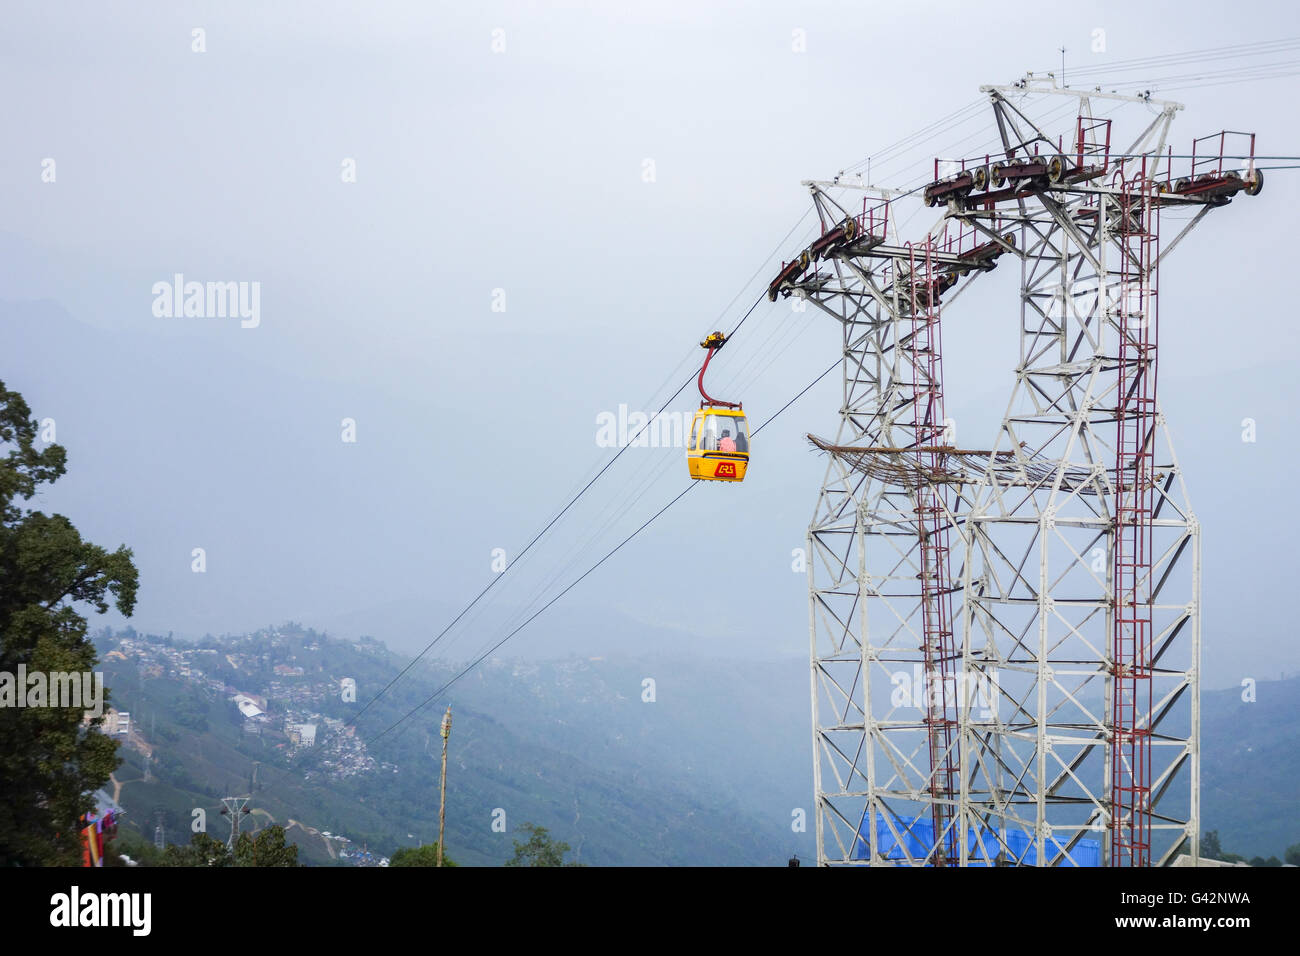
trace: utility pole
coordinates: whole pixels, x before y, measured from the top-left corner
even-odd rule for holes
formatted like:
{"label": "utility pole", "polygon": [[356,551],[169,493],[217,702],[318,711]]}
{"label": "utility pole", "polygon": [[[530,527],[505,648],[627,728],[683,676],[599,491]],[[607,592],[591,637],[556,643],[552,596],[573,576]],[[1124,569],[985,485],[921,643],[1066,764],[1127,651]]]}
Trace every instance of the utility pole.
{"label": "utility pole", "polygon": [[160,811],[157,815],[157,821],[154,833],[154,844],[156,849],[160,851],[164,850],[166,845],[163,821],[163,813]]}
{"label": "utility pole", "polygon": [[243,816],[252,812],[246,806],[251,800],[251,796],[245,797],[227,797],[222,799],[223,807],[220,814],[230,816],[231,832],[226,846],[233,850],[239,836],[241,820]]}
{"label": "utility pole", "polygon": [[452,723],[451,708],[449,704],[443,717],[440,730],[442,742],[439,827],[437,864],[438,868],[443,866],[444,850],[445,804],[448,740]]}
{"label": "utility pole", "polygon": [[145,755],[144,782],[148,783],[152,782],[151,768],[152,758],[152,752],[155,747],[156,733],[156,711],[151,714],[151,730],[148,742],[148,750]]}

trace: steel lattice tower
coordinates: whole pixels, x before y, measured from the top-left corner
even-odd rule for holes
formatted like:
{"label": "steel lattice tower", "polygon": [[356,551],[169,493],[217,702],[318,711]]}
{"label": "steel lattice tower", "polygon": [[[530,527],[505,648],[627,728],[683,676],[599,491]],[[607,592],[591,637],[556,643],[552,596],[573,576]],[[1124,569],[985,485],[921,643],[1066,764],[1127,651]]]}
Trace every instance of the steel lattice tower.
{"label": "steel lattice tower", "polygon": [[[819,863],[894,865],[1073,865],[1098,852],[1104,865],[1162,865],[1184,850],[1197,855],[1199,824],[1199,533],[1156,394],[1159,264],[1209,210],[1261,187],[1250,136],[1246,169],[1238,173],[1224,157],[1228,133],[1194,142],[1188,175],[1174,178],[1165,150],[1177,103],[1024,84],[987,88],[1002,149],[995,162],[972,160],[926,189],[926,199],[947,211],[922,244],[889,245],[880,207],[849,216],[818,183],[810,183],[823,235],[776,277],[768,294],[800,294],[841,321],[844,332],[844,394],[835,442],[812,440],[831,457],[808,535],[813,732]],[[939,312],[961,293],[965,275],[989,270],[1007,252],[1020,259],[1020,350],[1008,412],[989,451],[955,449],[944,437]],[[1069,142],[1038,126],[1012,101],[1046,95],[1079,106]],[[1093,116],[1094,102],[1146,116],[1128,149],[1113,152],[1111,119]],[[1160,211],[1173,206],[1192,214],[1161,247]]]}
{"label": "steel lattice tower", "polygon": [[[949,456],[943,407],[940,302],[954,299],[961,276],[987,271],[1011,247],[941,223],[923,241],[891,246],[887,199],[852,214],[826,194],[824,183],[809,183],[823,234],[773,281],[769,295],[797,293],[841,322],[844,340],[844,388],[839,430],[833,442],[811,439],[831,456],[808,539],[818,861],[865,864],[876,855],[876,829],[901,842],[921,823],[946,838],[935,841],[913,861],[955,865],[960,859],[953,831],[958,809],[958,703],[955,676],[960,663],[953,602],[953,532],[964,501],[960,486],[933,480],[940,462]],[[899,673],[911,680],[902,701],[892,702]]]}
{"label": "steel lattice tower", "polygon": [[[992,728],[962,717],[964,827],[993,834],[1002,863],[1054,865],[1078,863],[1083,840],[1099,841],[1104,865],[1164,865],[1185,850],[1198,855],[1200,591],[1199,530],[1157,396],[1158,276],[1161,259],[1213,208],[1261,184],[1252,162],[1244,175],[1224,166],[1224,135],[1212,155],[1192,159],[1187,177],[1175,179],[1165,154],[1177,104],[1108,94],[1036,89],[1032,92],[1078,99],[1078,118],[1070,147],[1030,121],[1012,102],[1025,88],[988,88],[1007,161],[1037,154],[1065,159],[1058,181],[1000,211],[1021,239],[1020,354],[1012,397],[967,521],[962,653],[969,669],[998,673],[1003,708]],[[1093,116],[1098,101],[1117,109],[1134,102],[1157,112],[1122,153],[1111,157],[1111,120]],[[1173,207],[1195,212],[1161,249],[1160,211]],[[1008,831],[1028,833],[1028,845],[1012,845]]]}

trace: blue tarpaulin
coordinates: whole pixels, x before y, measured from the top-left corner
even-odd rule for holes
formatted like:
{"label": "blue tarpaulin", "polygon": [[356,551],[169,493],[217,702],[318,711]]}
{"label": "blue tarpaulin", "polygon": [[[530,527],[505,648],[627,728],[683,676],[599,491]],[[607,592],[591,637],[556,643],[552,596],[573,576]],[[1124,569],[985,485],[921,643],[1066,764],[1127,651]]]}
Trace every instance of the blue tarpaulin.
{"label": "blue tarpaulin", "polygon": [[[966,836],[968,858],[970,866],[1015,865],[1037,866],[1037,848],[1035,838],[1027,831],[1015,829],[1002,830],[995,827],[968,830]],[[876,836],[879,855],[888,860],[924,859],[934,846],[934,823],[930,817],[893,817],[894,828],[900,833],[897,839],[884,816],[878,816],[876,822]],[[1057,866],[1099,867],[1101,863],[1101,844],[1094,840],[1079,840]],[[869,859],[869,838],[863,831],[867,823],[865,817],[853,853],[854,860]],[[1065,846],[1049,836],[1046,842],[1046,854],[1049,862],[1061,854]]]}

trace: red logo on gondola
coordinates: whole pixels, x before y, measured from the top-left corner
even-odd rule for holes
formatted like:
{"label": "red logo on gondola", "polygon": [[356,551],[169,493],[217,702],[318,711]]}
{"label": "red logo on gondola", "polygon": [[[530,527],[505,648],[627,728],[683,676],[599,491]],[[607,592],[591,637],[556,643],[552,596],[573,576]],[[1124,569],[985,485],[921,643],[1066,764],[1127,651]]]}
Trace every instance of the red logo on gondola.
{"label": "red logo on gondola", "polygon": [[736,467],[734,463],[730,462],[719,463],[715,471],[715,477],[728,478],[736,478]]}

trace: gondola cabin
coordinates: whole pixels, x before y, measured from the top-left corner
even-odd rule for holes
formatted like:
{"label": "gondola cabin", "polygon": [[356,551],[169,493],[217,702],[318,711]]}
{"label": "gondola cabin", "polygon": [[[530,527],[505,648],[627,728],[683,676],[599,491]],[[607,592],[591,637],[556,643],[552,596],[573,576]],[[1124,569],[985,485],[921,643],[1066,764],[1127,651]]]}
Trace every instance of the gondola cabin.
{"label": "gondola cabin", "polygon": [[750,452],[750,437],[744,412],[740,408],[703,407],[695,413],[688,438],[687,459],[691,478],[696,479],[740,482],[745,478]]}

